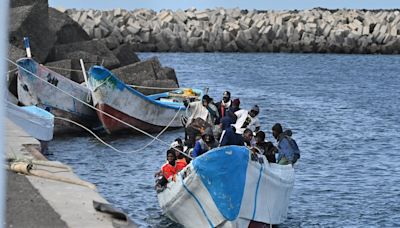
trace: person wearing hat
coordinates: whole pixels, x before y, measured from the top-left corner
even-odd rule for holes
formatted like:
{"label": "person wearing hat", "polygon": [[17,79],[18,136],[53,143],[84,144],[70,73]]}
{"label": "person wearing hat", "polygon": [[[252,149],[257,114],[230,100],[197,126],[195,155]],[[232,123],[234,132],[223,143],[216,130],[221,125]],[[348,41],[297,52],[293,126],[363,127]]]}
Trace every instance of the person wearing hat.
{"label": "person wearing hat", "polygon": [[258,116],[260,110],[258,105],[254,105],[250,111],[248,111],[243,109],[235,112],[236,117],[237,115],[237,120],[235,126],[236,130],[237,129],[242,135],[245,130],[245,129],[249,129],[256,133],[260,130],[260,122],[257,116]]}
{"label": "person wearing hat", "polygon": [[170,148],[175,150],[176,154],[176,159],[177,157],[175,164],[176,173],[177,173],[187,166],[188,162],[187,163],[186,157],[183,151],[184,151],[184,148],[182,140],[179,138],[178,138],[171,144]]}
{"label": "person wearing hat", "polygon": [[192,157],[194,158],[201,155],[214,148],[218,147],[218,144],[214,137],[213,132],[211,128],[207,128],[203,133],[201,139],[198,140],[195,145],[192,153]]}
{"label": "person wearing hat", "polygon": [[223,96],[222,100],[216,103],[216,107],[217,107],[219,115],[219,117],[216,122],[216,124],[218,124],[220,123],[220,119],[227,115],[227,113],[232,105],[231,97],[231,93],[229,91],[225,91],[223,94]]}

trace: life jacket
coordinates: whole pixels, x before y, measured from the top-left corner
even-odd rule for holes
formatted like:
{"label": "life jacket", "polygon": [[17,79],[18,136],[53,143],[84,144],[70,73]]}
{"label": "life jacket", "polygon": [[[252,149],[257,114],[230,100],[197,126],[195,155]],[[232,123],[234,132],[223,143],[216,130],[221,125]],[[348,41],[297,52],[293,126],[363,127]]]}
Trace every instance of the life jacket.
{"label": "life jacket", "polygon": [[164,177],[168,180],[171,176],[173,177],[177,172],[175,167],[171,165],[168,162],[164,164],[161,169]]}
{"label": "life jacket", "polygon": [[177,173],[183,169],[187,166],[187,163],[185,158],[181,158],[183,159],[178,159],[177,158],[175,167],[176,173]]}

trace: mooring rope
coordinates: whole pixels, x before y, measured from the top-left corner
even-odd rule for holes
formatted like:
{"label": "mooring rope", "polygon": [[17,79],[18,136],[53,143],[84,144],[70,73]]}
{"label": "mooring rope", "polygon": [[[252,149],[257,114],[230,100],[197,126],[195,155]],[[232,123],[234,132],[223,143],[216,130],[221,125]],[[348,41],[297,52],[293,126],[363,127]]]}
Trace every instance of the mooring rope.
{"label": "mooring rope", "polygon": [[[13,61],[8,58],[6,58],[6,60],[20,69],[21,69],[35,77],[49,85],[65,94],[65,95],[69,96],[87,106],[121,123],[145,135],[153,139],[153,143],[156,140],[161,143],[165,145],[170,146],[170,144],[152,135],[145,131],[121,120],[108,113],[103,111],[88,103],[78,98],[67,92],[48,82],[44,79],[43,79],[32,72],[23,67],[18,65],[17,63]],[[191,157],[182,151],[177,149],[174,149],[185,156],[191,158]]]}

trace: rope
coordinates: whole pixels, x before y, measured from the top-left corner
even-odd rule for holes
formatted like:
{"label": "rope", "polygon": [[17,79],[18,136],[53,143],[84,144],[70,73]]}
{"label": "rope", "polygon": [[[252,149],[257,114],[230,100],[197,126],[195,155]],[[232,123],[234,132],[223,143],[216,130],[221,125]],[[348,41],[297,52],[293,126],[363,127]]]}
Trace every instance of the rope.
{"label": "rope", "polygon": [[[35,77],[49,85],[63,93],[68,96],[69,96],[85,105],[105,115],[125,125],[155,140],[165,145],[170,146],[169,143],[168,143],[153,136],[147,132],[140,129],[115,117],[106,112],[102,110],[98,109],[92,105],[87,103],[84,101],[61,89],[38,76],[23,67],[20,66],[15,62],[7,58],[6,59],[6,60],[20,69],[21,69]],[[184,152],[179,150],[175,149],[177,151],[186,156],[187,156]]]}
{"label": "rope", "polygon": [[[128,153],[134,153],[143,150],[149,146],[165,132],[173,122],[175,120],[179,113],[179,110],[175,115],[174,117],[164,129],[158,133],[158,135],[154,138],[142,148],[131,151],[122,151],[114,147],[108,143],[103,140],[92,131],[88,128],[72,120],[66,118],[60,117],[55,117],[53,118],[58,119],[72,123],[84,129],[94,136],[96,139],[106,146],[119,153],[127,154]],[[186,156],[192,159],[194,159],[188,155],[186,153],[182,153]]]}

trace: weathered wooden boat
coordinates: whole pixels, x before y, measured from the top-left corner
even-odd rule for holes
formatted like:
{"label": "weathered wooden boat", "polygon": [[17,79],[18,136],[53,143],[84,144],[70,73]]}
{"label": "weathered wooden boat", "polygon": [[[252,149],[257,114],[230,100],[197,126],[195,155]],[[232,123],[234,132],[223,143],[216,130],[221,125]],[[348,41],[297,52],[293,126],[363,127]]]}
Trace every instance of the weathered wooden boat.
{"label": "weathered wooden boat", "polygon": [[269,163],[264,155],[253,155],[246,147],[238,146],[228,146],[214,149],[196,158],[176,176],[175,181],[169,182],[165,188],[157,193],[159,203],[163,211],[170,219],[187,227],[265,227],[269,224],[280,224],[286,219],[290,195],[294,184],[294,168],[290,165],[281,165]]}
{"label": "weathered wooden boat", "polygon": [[[91,93],[88,88],[73,81],[39,64],[31,58],[23,58],[17,61],[18,67],[18,100],[24,105],[34,105],[44,109],[56,116],[60,116],[80,123],[88,127],[98,126],[98,119],[95,111],[89,107],[70,96],[63,93],[49,84],[50,83],[62,90],[85,102],[91,103]],[[67,133],[73,131],[83,131],[75,125],[55,119],[55,133]]]}
{"label": "weathered wooden boat", "polygon": [[[89,69],[89,76],[88,83],[92,93],[93,103],[98,109],[115,117],[129,124],[147,132],[158,132],[167,126],[172,129],[183,127],[181,118],[185,113],[185,108],[183,103],[183,99],[197,99],[202,96],[201,90],[179,90],[146,96],[133,88],[127,85],[105,68],[101,66],[94,66]],[[133,131],[130,127],[98,111],[98,116],[103,125],[104,129],[110,134],[116,132],[126,130]]]}
{"label": "weathered wooden boat", "polygon": [[54,116],[50,113],[42,109],[35,106],[27,106],[21,107],[11,103],[12,102],[7,102],[7,117],[12,121],[23,129],[29,134],[36,139],[44,141],[48,141],[52,140],[53,136],[54,120]]}

